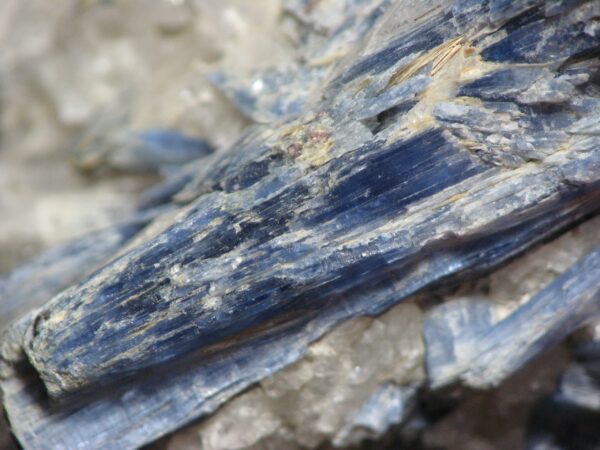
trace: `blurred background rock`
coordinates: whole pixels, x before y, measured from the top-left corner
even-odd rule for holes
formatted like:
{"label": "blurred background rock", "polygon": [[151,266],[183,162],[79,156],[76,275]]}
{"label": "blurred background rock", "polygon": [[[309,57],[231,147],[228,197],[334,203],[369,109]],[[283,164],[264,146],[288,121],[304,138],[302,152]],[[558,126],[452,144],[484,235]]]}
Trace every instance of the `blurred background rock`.
{"label": "blurred background rock", "polygon": [[178,0],[59,0],[51,2],[40,0],[3,0],[0,7],[0,274],[46,247],[106,225],[132,206],[135,195],[156,178],[146,174],[105,174],[101,177],[89,177],[77,170],[74,164],[88,148],[80,144],[82,135],[91,128],[103,136],[120,130],[174,129],[193,137],[203,138],[219,149],[231,142],[248,122],[206,80],[206,72],[223,69],[239,71],[270,66],[290,56],[289,43],[276,27],[280,12],[279,0],[244,1]]}

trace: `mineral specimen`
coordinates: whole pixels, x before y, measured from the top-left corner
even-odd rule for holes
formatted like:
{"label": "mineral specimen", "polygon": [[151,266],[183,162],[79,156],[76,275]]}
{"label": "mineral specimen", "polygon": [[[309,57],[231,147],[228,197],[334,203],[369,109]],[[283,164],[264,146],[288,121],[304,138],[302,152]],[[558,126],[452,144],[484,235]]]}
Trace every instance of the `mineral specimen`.
{"label": "mineral specimen", "polygon": [[[14,272],[0,286],[9,308],[28,294],[20,289],[21,279],[33,280],[36,307],[6,330],[1,351],[0,386],[13,432],[25,448],[136,448],[225,406],[195,430],[204,449],[250,448],[272,442],[314,448],[326,442],[339,447],[379,438],[412,415],[419,388],[430,389],[458,381],[477,388],[495,385],[600,313],[599,250],[595,250],[502,317],[488,299],[468,298],[434,306],[416,297],[473,280],[598,212],[600,189],[600,117],[598,1],[488,1],[426,2],[406,16],[411,1],[345,1],[288,3],[290,31],[301,49],[303,63],[254,73],[249,79],[219,72],[209,77],[255,124],[226,150],[182,167],[144,196],[130,218],[105,234],[69,244]],[[151,169],[174,160],[119,141],[117,155],[130,155],[122,167]],[[189,140],[167,139],[168,149],[185,150],[176,163],[188,160]],[[39,271],[52,261],[65,261],[65,270]],[[424,339],[421,343],[421,308],[425,308]],[[251,424],[243,434],[235,425]],[[299,411],[284,411],[293,402]],[[243,389],[258,385],[233,400]]]}

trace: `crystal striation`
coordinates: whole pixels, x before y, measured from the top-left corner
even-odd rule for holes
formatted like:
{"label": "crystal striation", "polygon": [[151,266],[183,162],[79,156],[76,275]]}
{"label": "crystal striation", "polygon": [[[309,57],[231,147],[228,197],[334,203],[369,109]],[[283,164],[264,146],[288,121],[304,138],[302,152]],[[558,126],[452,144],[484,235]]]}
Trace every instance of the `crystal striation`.
{"label": "crystal striation", "polygon": [[[350,42],[351,52],[319,61],[323,68],[299,78],[311,95],[297,103],[277,76],[267,87],[273,100],[278,92],[291,102],[251,101],[240,93],[256,85],[237,85],[232,77],[215,78],[249,116],[266,123],[251,126],[232,147],[202,163],[190,162],[142,199],[140,213],[157,214],[152,223],[93,272],[11,326],[3,342],[0,386],[14,433],[26,448],[136,448],[211,412],[245,388],[273,376],[318,346],[317,340],[352,318],[381,315],[417,293],[474,279],[596,213],[600,207],[600,148],[596,139],[600,113],[597,52],[600,34],[590,23],[598,16],[598,2],[491,1],[440,3],[407,22],[398,18],[409,2],[346,2],[350,22],[333,20],[318,27],[340,49]],[[425,324],[429,379],[434,386],[455,378],[476,386],[495,384],[596,312],[597,250],[498,323],[484,304],[449,304],[430,314]],[[352,416],[319,422],[336,443],[351,442],[358,426],[377,437],[387,427],[403,420],[404,394],[408,380],[380,379],[357,397]],[[274,433],[272,410],[258,416],[257,428],[265,437]],[[317,59],[310,46],[320,41],[309,32],[297,36],[307,47],[305,54]],[[288,11],[298,19],[314,20],[306,9],[300,14],[293,1]],[[253,403],[268,405],[263,393],[252,391]],[[246,412],[227,404],[235,422]],[[446,352],[451,346],[462,357],[455,361]],[[250,446],[261,441],[253,435],[246,441]],[[545,317],[529,329],[523,324]],[[527,346],[510,339],[521,335]],[[325,438],[316,434],[312,447]],[[374,415],[373,402],[383,415]],[[491,329],[481,340],[478,333]]]}

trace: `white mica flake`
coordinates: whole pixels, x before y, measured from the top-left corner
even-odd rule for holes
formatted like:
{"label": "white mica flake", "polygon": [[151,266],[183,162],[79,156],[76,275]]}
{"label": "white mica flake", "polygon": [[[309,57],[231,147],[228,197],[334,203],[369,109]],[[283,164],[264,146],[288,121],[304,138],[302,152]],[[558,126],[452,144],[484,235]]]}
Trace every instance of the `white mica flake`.
{"label": "white mica flake", "polygon": [[213,283],[211,283],[208,290],[208,295],[203,298],[202,302],[204,307],[208,310],[216,310],[220,308],[222,303],[222,298],[216,294],[216,285]]}
{"label": "white mica flake", "polygon": [[182,266],[179,264],[174,264],[169,270],[169,274],[171,279],[174,284],[179,285],[184,285],[189,283],[190,281],[189,277],[185,270],[182,270]]}
{"label": "white mica flake", "polygon": [[243,261],[243,258],[238,256],[238,257],[235,258],[231,264],[232,269],[236,270]]}
{"label": "white mica flake", "polygon": [[264,88],[264,82],[260,79],[256,79],[252,84],[252,91],[255,93],[260,93]]}
{"label": "white mica flake", "polygon": [[206,309],[213,310],[218,310],[221,305],[222,301],[221,297],[215,296],[207,296],[203,301],[203,305],[204,305]]}

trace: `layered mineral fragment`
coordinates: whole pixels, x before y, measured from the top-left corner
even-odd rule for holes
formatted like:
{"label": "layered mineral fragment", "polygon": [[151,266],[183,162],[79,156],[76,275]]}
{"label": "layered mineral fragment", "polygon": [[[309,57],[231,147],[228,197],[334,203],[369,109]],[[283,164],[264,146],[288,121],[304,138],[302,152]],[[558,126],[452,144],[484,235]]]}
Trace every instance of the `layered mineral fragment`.
{"label": "layered mineral fragment", "polygon": [[[288,31],[298,45],[299,62],[243,77],[219,72],[210,78],[241,111],[256,122],[230,148],[199,162],[190,162],[143,196],[124,233],[97,248],[84,243],[80,253],[57,250],[49,256],[68,263],[56,276],[32,265],[21,268],[12,279],[34,279],[38,307],[14,322],[2,338],[0,384],[13,433],[25,448],[137,448],[202,417],[214,415],[173,440],[174,449],[188,438],[208,449],[258,448],[262,445],[314,448],[322,444],[345,446],[383,437],[392,427],[423,430],[432,418],[417,405],[422,392],[455,382],[478,388],[496,385],[600,313],[599,250],[589,247],[590,253],[545,286],[540,284],[504,311],[489,298],[469,296],[437,306],[430,298],[451,287],[468,283],[597,213],[600,208],[600,89],[599,85],[600,5],[597,1],[491,1],[425,2],[411,11],[411,1],[291,1],[287,6]],[[160,165],[169,155],[136,151],[133,158]],[[9,278],[4,282],[6,303],[23,295]],[[71,269],[80,259],[85,262],[84,277]]]}

